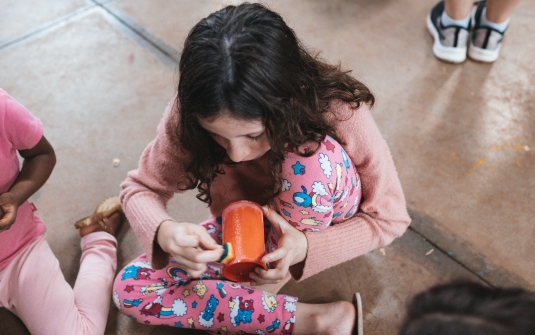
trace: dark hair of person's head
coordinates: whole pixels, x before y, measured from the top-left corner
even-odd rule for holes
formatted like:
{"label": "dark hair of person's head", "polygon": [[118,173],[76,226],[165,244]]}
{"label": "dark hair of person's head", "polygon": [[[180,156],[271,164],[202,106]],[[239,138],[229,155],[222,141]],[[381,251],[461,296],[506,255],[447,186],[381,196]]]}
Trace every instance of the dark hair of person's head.
{"label": "dark hair of person's head", "polygon": [[[366,86],[341,70],[339,66],[333,66],[309,54],[299,42],[292,29],[288,27],[280,15],[259,4],[246,3],[236,6],[227,6],[203,19],[193,27],[186,39],[179,65],[179,79],[175,122],[168,123],[167,130],[185,156],[186,181],[178,187],[184,189],[199,188],[197,198],[211,204],[210,185],[218,173],[222,173],[222,164],[233,165],[226,152],[199,124],[199,119],[213,120],[226,113],[233,117],[244,120],[259,120],[263,122],[273,156],[270,168],[274,184],[280,186],[279,172],[285,145],[296,148],[310,141],[320,143],[327,134],[337,139],[333,126],[327,122],[324,116],[332,100],[337,99],[350,103],[356,109],[363,103],[373,105],[374,97]],[[275,196],[280,191],[276,190],[271,196]]]}
{"label": "dark hair of person's head", "polygon": [[398,335],[535,335],[535,293],[518,288],[490,288],[477,283],[469,282],[456,282],[450,284],[440,285],[417,295],[410,304],[406,318]]}

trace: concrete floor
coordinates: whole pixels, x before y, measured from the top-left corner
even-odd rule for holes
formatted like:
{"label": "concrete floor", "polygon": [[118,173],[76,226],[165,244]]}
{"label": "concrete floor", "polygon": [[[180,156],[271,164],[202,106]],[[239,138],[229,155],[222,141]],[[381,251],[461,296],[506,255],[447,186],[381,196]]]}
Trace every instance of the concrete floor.
{"label": "concrete floor", "polygon": [[[395,334],[410,297],[429,286],[462,276],[497,286],[519,285],[535,290],[535,218],[535,71],[533,33],[534,2],[522,1],[514,12],[499,61],[489,65],[469,61],[457,66],[435,60],[431,50],[432,41],[423,22],[435,0],[294,0],[265,2],[273,9],[281,13],[308,47],[321,51],[324,58],[332,62],[339,62],[372,89],[378,101],[372,113],[390,146],[414,221],[406,234],[389,245],[300,283],[289,282],[282,291],[296,296],[303,302],[326,302],[339,299],[350,300],[353,291],[362,292],[366,335]],[[92,211],[101,198],[118,193],[127,171],[135,168],[143,148],[152,140],[163,109],[174,93],[177,77],[177,61],[186,33],[198,20],[231,1],[139,0],[105,1],[73,0],[0,0],[0,85],[44,121],[45,134],[56,150],[58,162],[49,182],[32,198],[48,228],[48,240],[59,259],[68,282],[74,284],[80,255],[78,234],[71,224]],[[196,334],[200,332],[140,325],[121,315],[112,306],[106,334]],[[191,193],[175,198],[168,208],[174,217],[194,222],[204,220],[209,212]],[[134,234],[129,230],[120,242],[119,263],[121,267],[142,252]],[[0,334],[28,334],[19,318],[0,308]],[[114,158],[121,159],[118,167],[111,166]]]}

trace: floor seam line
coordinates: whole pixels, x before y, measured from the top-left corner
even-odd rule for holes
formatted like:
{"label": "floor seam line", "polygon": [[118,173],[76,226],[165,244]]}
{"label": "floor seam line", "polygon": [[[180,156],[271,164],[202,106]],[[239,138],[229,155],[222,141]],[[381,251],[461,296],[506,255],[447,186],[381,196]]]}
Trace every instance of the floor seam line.
{"label": "floor seam line", "polygon": [[424,235],[424,234],[420,232],[411,226],[407,228],[412,231],[421,237],[439,251],[449,258],[462,267],[466,270],[478,277],[479,279],[488,285],[493,288],[497,287],[491,283],[469,267],[462,262],[451,255],[444,249]]}
{"label": "floor seam line", "polygon": [[[7,42],[4,44],[0,44],[0,50],[4,49],[10,46],[13,46],[30,38],[33,36],[46,31],[60,24],[86,12],[91,9],[97,7],[97,5],[93,4],[76,10],[57,19],[51,21],[42,25],[41,27],[31,31],[25,34],[24,33],[19,36],[16,36],[11,39],[7,39]],[[2,43],[1,39],[0,43]]]}
{"label": "floor seam line", "polygon": [[125,21],[104,5],[99,3],[94,2],[96,5],[104,10],[115,19],[123,25],[129,29],[164,55],[170,59],[178,65],[178,60],[171,54],[149,38],[143,34],[134,27],[132,27],[129,23]]}

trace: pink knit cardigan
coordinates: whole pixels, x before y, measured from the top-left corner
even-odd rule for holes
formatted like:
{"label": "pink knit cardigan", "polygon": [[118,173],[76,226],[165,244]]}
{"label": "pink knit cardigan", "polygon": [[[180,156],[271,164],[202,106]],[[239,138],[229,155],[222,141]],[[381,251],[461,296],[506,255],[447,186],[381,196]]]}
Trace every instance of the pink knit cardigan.
{"label": "pink knit cardigan", "polygon": [[[404,233],[410,222],[403,193],[388,146],[382,137],[367,106],[363,105],[357,110],[351,109],[350,105],[338,101],[331,104],[331,113],[326,114],[330,121],[335,122],[336,133],[350,158],[355,165],[360,176],[362,185],[362,200],[359,211],[349,220],[332,226],[322,232],[305,232],[308,243],[307,257],[304,261],[291,267],[290,271],[294,279],[303,280],[328,268],[347,261],[390,243]],[[156,242],[156,235],[159,225],[166,220],[174,220],[180,222],[181,218],[171,218],[165,206],[175,193],[180,193],[177,186],[184,176],[180,149],[171,141],[171,135],[166,129],[166,124],[178,120],[175,106],[172,101],[168,106],[158,127],[157,137],[146,147],[140,159],[138,169],[129,172],[126,180],[122,183],[121,201],[127,217],[153,267],[157,269],[162,268],[168,263],[168,256]],[[217,176],[210,189],[213,200],[210,210],[213,216],[220,216],[222,208],[228,203],[237,200],[246,199],[266,204],[267,199],[259,198],[260,190],[271,187],[267,182],[268,162],[266,156],[254,161],[243,162],[231,167],[224,166],[225,174]]]}

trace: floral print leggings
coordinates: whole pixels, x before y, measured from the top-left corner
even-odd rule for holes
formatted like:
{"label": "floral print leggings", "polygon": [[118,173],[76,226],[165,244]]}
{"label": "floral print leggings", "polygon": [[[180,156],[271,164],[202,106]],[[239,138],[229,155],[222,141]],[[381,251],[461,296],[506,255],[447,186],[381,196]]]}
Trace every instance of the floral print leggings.
{"label": "floral print leggings", "polygon": [[[295,318],[297,298],[284,295],[275,295],[230,281],[222,277],[222,265],[217,263],[209,263],[207,271],[199,278],[191,278],[171,256],[165,269],[155,270],[151,268],[145,254],[141,255],[119,272],[114,283],[113,300],[121,312],[142,323],[208,330],[216,334],[244,333],[257,334],[292,334]],[[301,231],[319,231],[352,217],[357,211],[361,196],[360,179],[354,166],[339,143],[327,136],[317,151],[311,157],[303,157],[292,152],[287,152],[282,168],[283,189],[276,201],[280,213],[288,222]],[[217,242],[221,244],[221,218],[212,218],[201,224]],[[266,253],[277,248],[278,235],[270,228],[266,241]]]}

